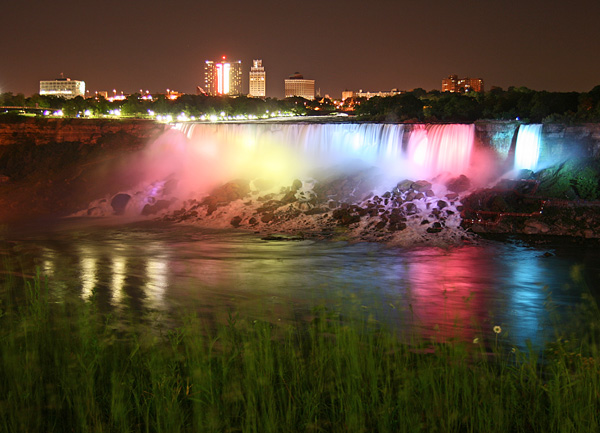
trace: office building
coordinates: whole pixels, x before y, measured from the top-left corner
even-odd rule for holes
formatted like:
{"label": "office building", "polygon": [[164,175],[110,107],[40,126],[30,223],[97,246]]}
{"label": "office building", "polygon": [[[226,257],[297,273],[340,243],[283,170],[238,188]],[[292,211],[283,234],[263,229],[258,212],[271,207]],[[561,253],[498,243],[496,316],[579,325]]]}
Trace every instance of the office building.
{"label": "office building", "polygon": [[61,97],[70,99],[78,96],[85,97],[85,82],[78,80],[72,80],[69,78],[58,78],[58,79],[46,81],[40,81],[40,86],[39,95],[47,95]]}
{"label": "office building", "polygon": [[266,97],[266,73],[264,68],[262,65],[262,60],[253,60],[253,65],[250,70],[249,81],[249,95],[253,97]]}
{"label": "office building", "polygon": [[459,79],[457,75],[449,75],[448,77],[442,80],[442,92],[460,93],[479,92],[484,92],[484,81],[480,78],[461,78]]}
{"label": "office building", "polygon": [[285,97],[302,97],[306,99],[313,100],[315,99],[315,80],[308,79],[304,79],[302,75],[296,72],[295,74],[289,77],[289,79],[285,79]]}
{"label": "office building", "polygon": [[242,94],[242,64],[240,60],[236,61],[227,61],[224,55],[221,61],[216,61],[207,60],[205,63],[205,90],[208,95],[216,96],[221,95],[227,95],[234,96]]}

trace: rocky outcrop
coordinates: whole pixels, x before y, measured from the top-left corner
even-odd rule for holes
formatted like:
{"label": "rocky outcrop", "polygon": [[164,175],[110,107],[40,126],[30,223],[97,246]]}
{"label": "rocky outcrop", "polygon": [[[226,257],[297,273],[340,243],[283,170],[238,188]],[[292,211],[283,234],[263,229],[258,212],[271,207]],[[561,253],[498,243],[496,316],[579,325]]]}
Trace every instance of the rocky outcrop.
{"label": "rocky outcrop", "polygon": [[27,142],[33,142],[37,145],[44,145],[54,143],[76,142],[81,143],[106,145],[115,144],[124,139],[133,142],[135,138],[141,143],[145,143],[149,140],[156,137],[165,131],[165,125],[148,120],[143,120],[73,119],[47,118],[33,118],[21,117],[16,121],[10,121],[0,116],[0,152],[2,152],[2,147]]}
{"label": "rocky outcrop", "polygon": [[559,236],[567,238],[592,239],[600,239],[600,172],[595,161],[587,159],[565,163],[542,170],[536,173],[524,171],[521,179],[502,181],[492,188],[477,190],[463,199],[462,226],[480,235],[499,234],[545,236]]}
{"label": "rocky outcrop", "polygon": [[[426,180],[404,180],[381,194],[375,194],[368,186],[374,183],[375,172],[366,171],[340,176],[334,176],[322,181],[295,179],[291,186],[280,187],[276,192],[255,189],[262,182],[248,182],[240,180],[227,183],[215,189],[210,195],[200,200],[188,200],[177,210],[166,213],[162,219],[169,221],[196,224],[209,227],[233,227],[267,233],[301,234],[302,240],[306,237],[335,238],[341,235],[347,239],[390,242],[406,240],[411,244],[457,242],[469,236],[460,226],[460,213],[461,205],[458,194],[449,191],[442,196],[437,196],[433,190],[434,186]],[[446,192],[448,188],[437,186]]]}
{"label": "rocky outcrop", "polygon": [[[165,130],[164,125],[142,120],[119,121],[115,120],[20,118],[15,119],[0,116],[0,222],[19,220],[51,215],[58,216],[67,215],[88,205],[93,199],[111,192],[115,193],[127,183],[126,175],[118,177],[116,167],[121,169],[128,156],[142,149],[146,144]],[[125,204],[117,200],[115,213],[123,212]],[[147,211],[152,212],[156,207]]]}

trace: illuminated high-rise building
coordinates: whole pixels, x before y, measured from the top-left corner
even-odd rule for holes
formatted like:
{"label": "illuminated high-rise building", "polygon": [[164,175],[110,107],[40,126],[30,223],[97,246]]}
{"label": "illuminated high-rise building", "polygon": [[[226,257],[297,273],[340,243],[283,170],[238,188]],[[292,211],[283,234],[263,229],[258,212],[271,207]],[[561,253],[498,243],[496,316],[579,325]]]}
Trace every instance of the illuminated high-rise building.
{"label": "illuminated high-rise building", "polygon": [[85,97],[85,82],[78,80],[72,80],[69,78],[57,78],[59,79],[44,81],[40,81],[40,86],[39,95],[48,95],[67,98],[74,98],[78,96]]}
{"label": "illuminated high-rise building", "polygon": [[227,61],[224,55],[221,61],[215,61],[207,60],[205,63],[205,89],[208,94],[213,96],[224,95],[238,95],[242,94],[242,64],[240,60],[236,61]]}
{"label": "illuminated high-rise building", "polygon": [[311,100],[315,100],[315,80],[305,79],[300,73],[296,73],[288,78],[290,79],[285,79],[285,97],[292,97],[296,96]]}
{"label": "illuminated high-rise building", "polygon": [[457,75],[449,75],[448,77],[442,80],[442,92],[460,93],[477,92],[484,92],[484,84],[482,78],[461,78],[459,79]]}
{"label": "illuminated high-rise building", "polygon": [[266,97],[266,73],[264,68],[262,65],[262,60],[253,60],[253,65],[250,70],[249,81],[249,95],[253,97]]}

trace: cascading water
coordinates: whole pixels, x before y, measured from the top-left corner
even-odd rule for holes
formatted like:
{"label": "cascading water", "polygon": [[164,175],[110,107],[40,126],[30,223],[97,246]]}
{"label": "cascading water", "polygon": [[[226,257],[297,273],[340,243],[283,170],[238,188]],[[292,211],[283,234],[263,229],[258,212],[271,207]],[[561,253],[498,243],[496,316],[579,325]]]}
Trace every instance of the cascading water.
{"label": "cascading water", "polygon": [[[114,197],[108,202],[116,214],[136,214],[157,211],[183,199],[201,197],[209,193],[218,186],[237,179],[243,179],[261,185],[261,191],[268,184],[277,191],[298,179],[305,181],[311,179],[322,180],[358,176],[362,179],[356,189],[347,193],[353,196],[366,194],[365,188],[376,194],[391,190],[399,181],[406,179],[432,179],[441,174],[450,177],[468,173],[474,138],[474,125],[415,125],[360,123],[257,123],[193,123],[177,124],[149,146],[137,160],[130,164],[131,170],[140,173],[135,189],[129,189]],[[98,203],[96,207],[101,208],[108,206]]]}
{"label": "cascading water", "polygon": [[474,125],[416,125],[408,132],[407,150],[403,149],[405,126],[400,124],[354,124],[350,123],[330,124],[278,124],[256,123],[252,124],[191,124],[179,125],[175,127],[185,133],[198,154],[206,158],[214,158],[216,165],[223,165],[222,174],[228,176],[269,176],[277,178],[307,176],[311,171],[336,167],[377,166],[389,177],[406,177],[431,178],[441,173],[456,175],[465,173],[469,167],[474,138]]}
{"label": "cascading water", "polygon": [[518,131],[515,152],[515,158],[514,169],[519,170],[526,169],[531,170],[535,170],[537,167],[541,146],[541,142],[542,124],[532,124],[530,125],[520,125]]}
{"label": "cascading water", "polygon": [[474,125],[452,125],[419,125],[411,132],[408,143],[408,152],[407,159],[421,168],[422,177],[432,177],[444,173],[448,173],[452,175],[465,174],[469,168],[474,138]]}

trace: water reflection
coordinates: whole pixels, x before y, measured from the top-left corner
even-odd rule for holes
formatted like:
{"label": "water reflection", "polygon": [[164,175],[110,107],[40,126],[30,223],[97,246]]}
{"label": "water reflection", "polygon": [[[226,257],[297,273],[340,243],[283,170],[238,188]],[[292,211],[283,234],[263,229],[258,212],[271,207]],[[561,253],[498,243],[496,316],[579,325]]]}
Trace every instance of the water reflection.
{"label": "water reflection", "polygon": [[478,246],[467,246],[450,250],[422,249],[409,260],[409,285],[411,293],[410,297],[415,315],[415,323],[442,338],[472,338],[474,333],[489,322],[490,301],[498,297],[498,293],[493,292],[497,281],[495,257],[483,248]]}
{"label": "water reflection", "polygon": [[346,314],[359,312],[406,331],[443,339],[453,338],[470,339],[483,333],[490,333],[493,325],[501,325],[508,338],[522,345],[527,338],[538,343],[551,331],[552,315],[546,304],[549,292],[559,307],[571,305],[578,300],[580,293],[569,281],[569,268],[579,260],[567,255],[546,256],[542,251],[516,244],[489,243],[449,249],[427,248],[407,250],[391,249],[375,244],[353,244],[329,242],[264,242],[254,235],[237,232],[207,232],[183,227],[137,228],[99,228],[88,231],[67,231],[18,240],[15,247],[0,252],[19,264],[25,274],[34,275],[37,267],[47,278],[50,289],[60,294],[69,292],[88,300],[94,294],[101,308],[108,311],[143,313],[158,310],[177,316],[190,309],[212,315],[233,309],[251,317],[275,321],[296,321],[309,317],[314,306],[323,305]]}

